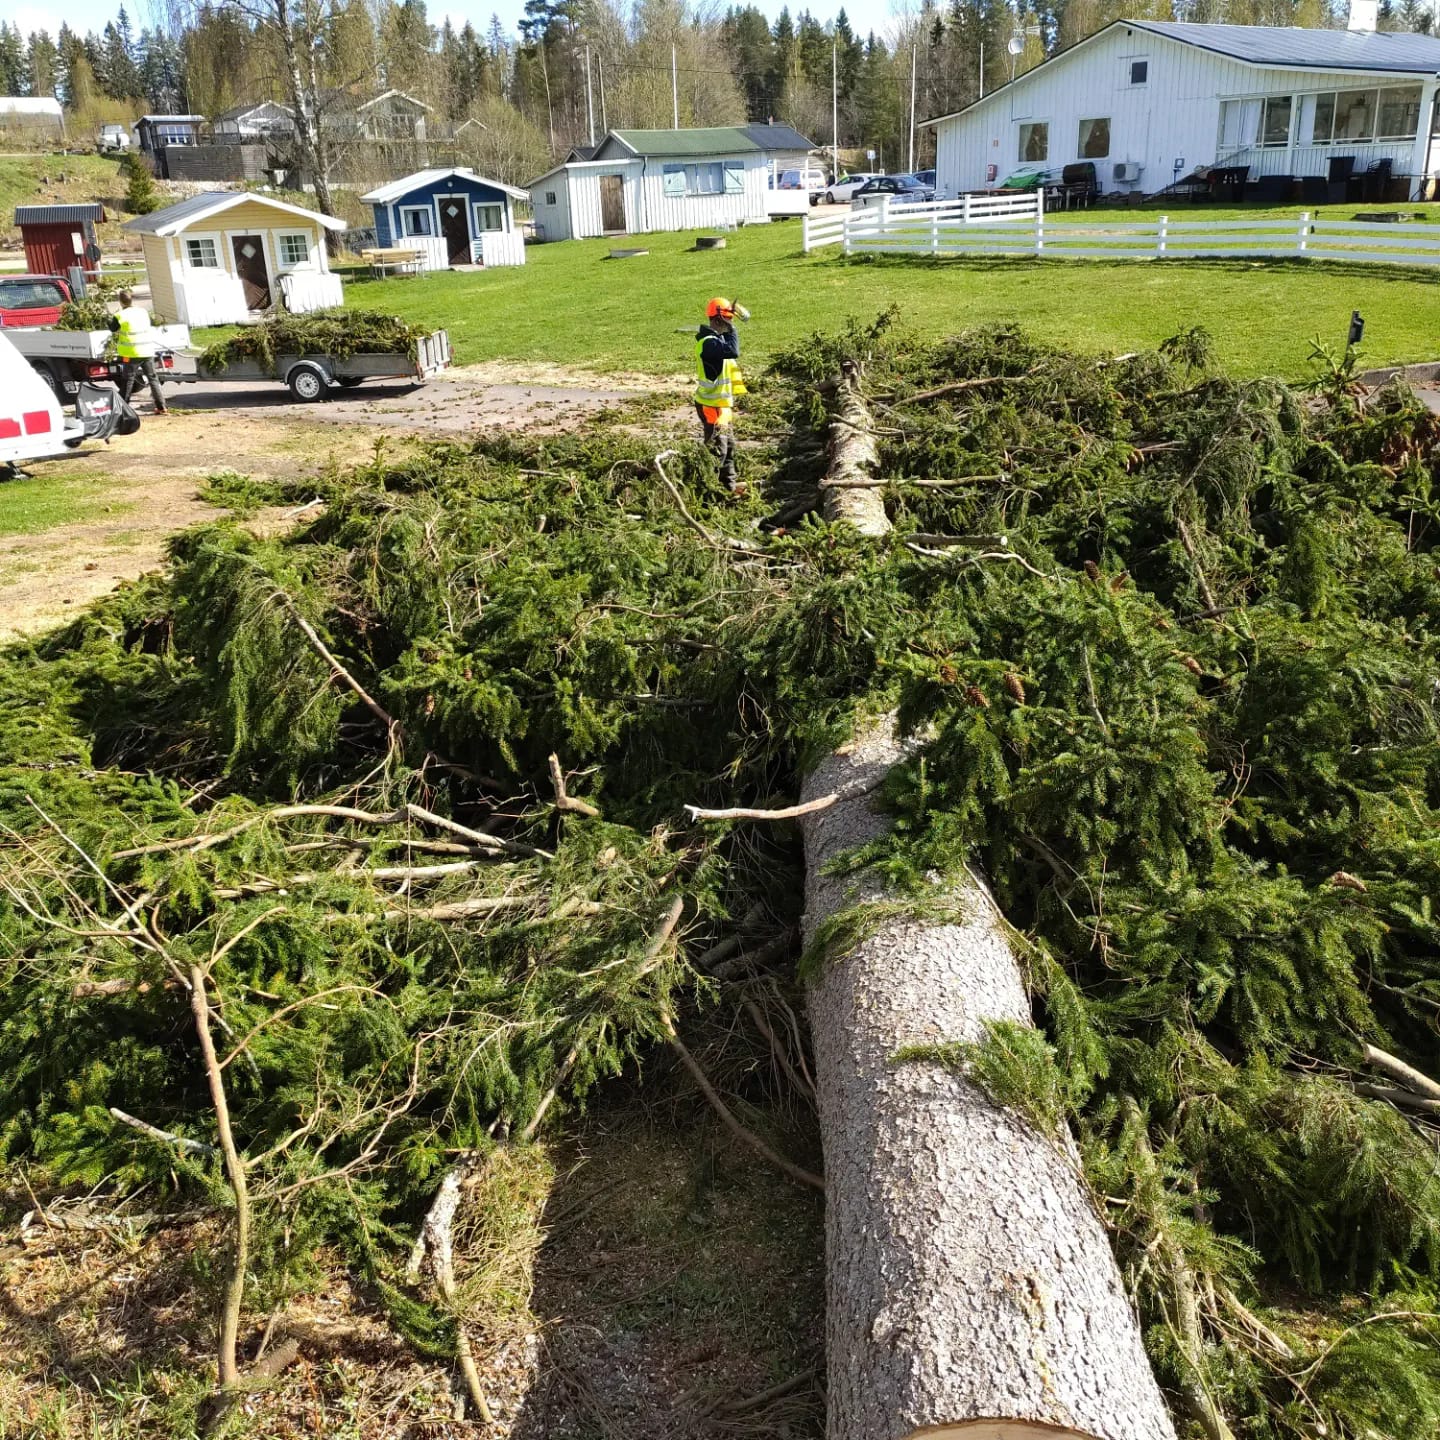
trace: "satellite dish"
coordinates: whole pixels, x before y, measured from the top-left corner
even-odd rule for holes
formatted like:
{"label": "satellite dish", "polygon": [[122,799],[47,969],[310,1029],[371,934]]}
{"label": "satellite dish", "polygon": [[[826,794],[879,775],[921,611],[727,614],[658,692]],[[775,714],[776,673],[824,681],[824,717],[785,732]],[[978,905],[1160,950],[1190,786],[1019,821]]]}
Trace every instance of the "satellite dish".
{"label": "satellite dish", "polygon": [[1015,33],[1007,43],[1007,51],[1013,56],[1020,56],[1026,48],[1026,40],[1023,33]]}

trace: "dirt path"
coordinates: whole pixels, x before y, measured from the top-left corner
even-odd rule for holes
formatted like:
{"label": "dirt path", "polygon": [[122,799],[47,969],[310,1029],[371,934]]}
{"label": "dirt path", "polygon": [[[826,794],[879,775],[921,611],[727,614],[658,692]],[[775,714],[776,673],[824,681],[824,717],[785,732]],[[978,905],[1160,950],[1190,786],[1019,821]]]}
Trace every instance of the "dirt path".
{"label": "dirt path", "polygon": [[[0,535],[0,643],[50,628],[126,579],[134,578],[161,563],[168,535],[221,513],[196,498],[206,477],[227,470],[262,478],[302,478],[320,474],[328,465],[367,459],[382,435],[403,442],[436,435],[451,438],[507,430],[558,432],[591,422],[600,415],[659,396],[661,429],[684,421],[683,382],[628,375],[599,378],[553,367],[488,365],[457,369],[421,386],[368,384],[316,405],[298,405],[282,386],[188,385],[171,390],[172,417],[160,421],[145,414],[138,433],[34,466],[34,479],[9,482],[17,486],[60,486],[82,518],[30,534]],[[8,492],[0,486],[0,513]]]}

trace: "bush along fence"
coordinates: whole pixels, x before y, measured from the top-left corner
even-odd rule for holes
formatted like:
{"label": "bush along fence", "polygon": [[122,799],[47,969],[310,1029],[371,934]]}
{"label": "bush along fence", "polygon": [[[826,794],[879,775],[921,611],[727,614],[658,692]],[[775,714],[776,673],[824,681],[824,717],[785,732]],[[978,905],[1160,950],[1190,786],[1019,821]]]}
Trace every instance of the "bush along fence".
{"label": "bush along fence", "polygon": [[1029,214],[957,214],[958,201],[939,206],[883,206],[807,223],[805,250],[837,242],[846,254],[1005,255],[1057,258],[1172,259],[1288,258],[1423,265],[1440,265],[1440,225],[1378,222],[1361,219],[1317,218],[1308,211],[1290,219],[1176,220],[1167,215],[1142,220],[1112,221],[1093,219],[1048,223],[1038,196],[1025,196]]}

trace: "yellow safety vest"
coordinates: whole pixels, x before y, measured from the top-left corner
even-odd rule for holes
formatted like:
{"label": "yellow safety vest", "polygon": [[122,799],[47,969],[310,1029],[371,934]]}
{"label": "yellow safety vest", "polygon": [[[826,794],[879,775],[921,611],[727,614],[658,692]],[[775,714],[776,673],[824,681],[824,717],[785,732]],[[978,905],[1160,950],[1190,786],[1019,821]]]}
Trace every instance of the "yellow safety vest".
{"label": "yellow safety vest", "polygon": [[696,347],[697,384],[692,396],[694,403],[724,412],[733,408],[734,398],[748,393],[737,360],[727,359],[723,362],[719,375],[713,381],[706,374],[703,358],[703,348],[710,335],[697,336]]}
{"label": "yellow safety vest", "polygon": [[116,355],[123,359],[151,358],[156,354],[156,344],[153,334],[153,325],[149,312],[142,307],[131,306],[117,312]]}

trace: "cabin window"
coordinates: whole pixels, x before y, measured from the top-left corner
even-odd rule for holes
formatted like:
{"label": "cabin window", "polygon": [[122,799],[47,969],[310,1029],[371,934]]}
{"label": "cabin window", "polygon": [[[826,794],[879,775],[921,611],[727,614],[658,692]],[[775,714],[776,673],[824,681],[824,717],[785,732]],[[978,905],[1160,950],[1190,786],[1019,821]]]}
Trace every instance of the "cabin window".
{"label": "cabin window", "polygon": [[504,206],[497,204],[477,204],[473,206],[476,232],[499,231],[504,230]]}
{"label": "cabin window", "polygon": [[1110,118],[1096,118],[1094,119],[1082,119],[1079,124],[1079,134],[1077,152],[1080,159],[1095,159],[1108,157],[1110,150]]}
{"label": "cabin window", "polygon": [[1289,143],[1292,108],[1292,96],[1270,96],[1265,99],[1260,136],[1261,146],[1285,146]]}
{"label": "cabin window", "polygon": [[668,197],[726,194],[728,189],[726,172],[720,163],[701,163],[697,164],[665,164],[662,173],[662,184],[663,194]]}
{"label": "cabin window", "polygon": [[556,192],[552,191],[545,191],[545,204],[553,206],[557,203]]}
{"label": "cabin window", "polygon": [[1146,84],[1148,80],[1148,59],[1134,59],[1129,62],[1129,83],[1133,86],[1141,86]]}
{"label": "cabin window", "polygon": [[284,266],[299,266],[307,264],[310,258],[310,237],[303,233],[281,233],[278,238],[280,264]]}
{"label": "cabin window", "polygon": [[191,268],[220,268],[217,243],[213,238],[201,237],[197,238],[187,238],[185,242],[187,259]]}
{"label": "cabin window", "polygon": [[435,233],[433,212],[430,206],[402,206],[400,210],[402,233],[405,237],[422,236],[431,236]]}
{"label": "cabin window", "polygon": [[1019,136],[1018,159],[1023,162],[1044,162],[1048,160],[1048,122],[1025,122],[1019,126]]}

